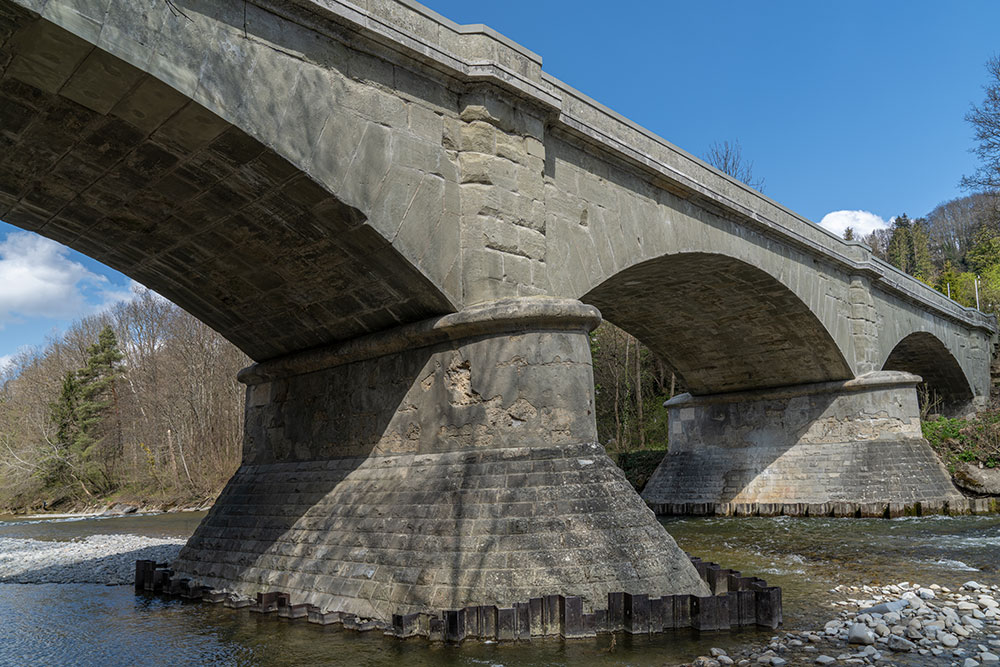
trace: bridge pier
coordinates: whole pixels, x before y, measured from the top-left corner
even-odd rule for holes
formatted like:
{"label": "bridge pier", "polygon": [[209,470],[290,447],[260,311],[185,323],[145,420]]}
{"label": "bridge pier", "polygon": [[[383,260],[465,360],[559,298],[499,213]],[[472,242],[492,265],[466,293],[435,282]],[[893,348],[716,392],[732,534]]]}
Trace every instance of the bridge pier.
{"label": "bridge pier", "polygon": [[659,595],[708,593],[696,570],[597,443],[588,332],[601,320],[597,310],[572,299],[529,298],[504,300],[327,348],[258,364],[240,374],[248,385],[243,463],[173,565],[180,577],[247,596],[274,589],[291,593],[291,601],[388,621],[392,614],[522,602],[546,594],[580,595],[586,607],[603,606],[609,592]]}
{"label": "bridge pier", "polygon": [[754,506],[850,504],[855,507],[875,503],[938,506],[961,499],[943,466],[922,436],[915,388],[921,377],[898,371],[876,371],[851,380],[706,396],[681,395],[667,403],[670,423],[670,450],[644,489],[643,498],[659,513],[676,513],[677,506],[735,504]]}

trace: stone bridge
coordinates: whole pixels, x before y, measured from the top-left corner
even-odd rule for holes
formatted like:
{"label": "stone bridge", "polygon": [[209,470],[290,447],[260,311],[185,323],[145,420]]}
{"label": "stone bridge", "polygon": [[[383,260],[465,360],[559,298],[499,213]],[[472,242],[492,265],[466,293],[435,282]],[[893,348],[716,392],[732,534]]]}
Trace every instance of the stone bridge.
{"label": "stone bridge", "polygon": [[71,246],[153,288],[219,331],[259,362],[241,375],[247,386],[244,462],[175,565],[186,577],[241,593],[280,588],[298,601],[383,619],[393,612],[515,602],[548,593],[580,594],[591,607],[610,591],[657,594],[706,592],[693,568],[596,442],[589,332],[604,317],[635,335],[674,365],[692,392],[671,404],[671,450],[646,499],[654,504],[698,502],[948,501],[955,491],[920,437],[915,387],[921,379],[957,413],[985,402],[995,320],[961,306],[876,259],[862,244],[844,242],[542,72],[540,57],[483,26],[457,25],[409,0],[0,0],[0,218]]}

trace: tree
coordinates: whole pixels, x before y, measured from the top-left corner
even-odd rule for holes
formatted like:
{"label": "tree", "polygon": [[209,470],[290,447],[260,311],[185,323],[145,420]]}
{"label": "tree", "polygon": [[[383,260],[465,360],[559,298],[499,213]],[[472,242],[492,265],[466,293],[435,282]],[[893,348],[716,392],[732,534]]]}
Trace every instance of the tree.
{"label": "tree", "polygon": [[67,476],[76,481],[87,495],[92,495],[92,489],[103,491],[114,487],[113,470],[120,458],[120,441],[109,446],[105,442],[106,430],[103,423],[115,401],[115,384],[118,374],[118,366],[122,358],[114,331],[108,324],[98,334],[98,340],[87,348],[88,358],[84,367],[65,375],[59,397],[51,406],[51,417],[56,429],[52,452],[44,469],[47,481],[53,482]]}
{"label": "tree", "polygon": [[891,233],[886,250],[887,261],[894,266],[907,273],[911,273],[913,269],[913,247],[911,229],[911,222],[907,215],[904,213],[894,219]]}
{"label": "tree", "polygon": [[981,274],[996,265],[1000,264],[1000,231],[995,226],[986,224],[980,227],[973,240],[973,245],[968,251],[965,258],[969,267],[973,272]]}
{"label": "tree", "polygon": [[875,256],[885,261],[888,261],[888,246],[892,234],[892,230],[884,228],[880,228],[874,230],[868,235],[863,238],[863,242],[869,246]]}
{"label": "tree", "polygon": [[932,253],[930,247],[930,239],[926,222],[920,218],[912,225],[911,232],[912,257],[913,267],[910,274],[926,283],[931,284],[936,273],[936,268],[932,258]]}
{"label": "tree", "polygon": [[853,228],[848,226],[844,229],[843,236],[844,240],[848,241],[855,240],[855,233]]}
{"label": "tree", "polygon": [[705,158],[707,162],[726,174],[761,192],[764,190],[764,179],[755,177],[753,173],[753,162],[745,160],[742,155],[742,148],[739,141],[723,141],[722,143],[714,142],[710,146]]}
{"label": "tree", "polygon": [[937,266],[942,267],[949,261],[960,271],[968,268],[964,257],[973,246],[977,232],[982,226],[987,224],[995,226],[1000,215],[998,211],[998,199],[995,195],[979,193],[948,201],[937,206],[925,217],[933,259]]}
{"label": "tree", "polygon": [[957,270],[951,262],[947,261],[937,279],[934,287],[940,292],[949,296],[955,300],[960,301],[957,289],[960,279],[961,272]]}
{"label": "tree", "polygon": [[[117,304],[110,311],[78,321],[41,348],[20,352],[0,381],[0,507],[9,509],[83,501],[90,505],[110,493],[130,502],[200,502],[216,494],[241,462],[244,391],[235,374],[251,361],[238,349],[202,323],[152,292],[139,289],[131,300]],[[649,424],[652,411],[644,406],[644,419]],[[114,349],[125,357],[115,362]],[[648,405],[644,385],[643,402]]]}
{"label": "tree", "polygon": [[964,176],[961,181],[962,187],[976,191],[993,191],[1000,190],[1000,56],[995,56],[987,62],[986,67],[989,77],[984,89],[986,96],[981,105],[973,105],[965,117],[966,121],[972,124],[977,145],[972,151],[980,160],[980,165],[972,175]]}

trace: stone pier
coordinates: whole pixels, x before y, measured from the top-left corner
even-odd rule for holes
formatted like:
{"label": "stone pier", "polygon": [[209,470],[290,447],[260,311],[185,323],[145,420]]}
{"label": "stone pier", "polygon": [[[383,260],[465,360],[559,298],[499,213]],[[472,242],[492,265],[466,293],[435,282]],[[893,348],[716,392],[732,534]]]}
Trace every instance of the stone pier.
{"label": "stone pier", "polygon": [[568,299],[525,298],[500,301],[319,351],[258,364],[241,374],[248,386],[243,464],[173,566],[180,578],[249,596],[274,589],[290,593],[293,602],[389,621],[392,614],[487,605],[506,605],[549,594],[580,595],[588,609],[605,604],[610,591],[649,595],[708,594],[696,570],[597,443],[588,332],[601,320],[597,309]]}
{"label": "stone pier", "polygon": [[915,388],[921,377],[900,371],[871,372],[852,380],[705,396],[680,395],[667,403],[670,423],[670,450],[642,492],[644,499],[660,513],[677,513],[699,505],[711,507],[726,503],[749,506],[827,505],[844,502],[856,507],[874,503],[935,506],[962,500],[945,469],[922,436]]}

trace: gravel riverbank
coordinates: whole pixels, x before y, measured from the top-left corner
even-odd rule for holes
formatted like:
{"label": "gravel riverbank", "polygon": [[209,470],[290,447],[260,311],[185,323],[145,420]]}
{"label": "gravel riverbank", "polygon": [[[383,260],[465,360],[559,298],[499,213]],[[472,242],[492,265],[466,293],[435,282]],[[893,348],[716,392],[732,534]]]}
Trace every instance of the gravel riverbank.
{"label": "gravel riverbank", "polygon": [[767,646],[749,647],[740,654],[730,656],[718,649],[712,649],[712,656],[700,656],[692,664],[696,667],[767,665],[848,664],[865,665],[888,664],[948,664],[963,667],[998,666],[1000,658],[1000,586],[969,581],[956,591],[937,585],[926,587],[908,582],[880,587],[860,586],[838,586],[830,592],[843,595],[848,599],[832,602],[840,612],[822,628],[811,631],[790,631],[774,636]]}
{"label": "gravel riverbank", "polygon": [[0,537],[0,583],[93,583],[111,585],[128,585],[134,582],[136,560],[145,559],[161,562],[174,561],[186,540],[145,537],[133,535],[95,535],[66,542]]}

